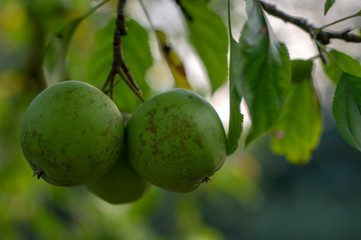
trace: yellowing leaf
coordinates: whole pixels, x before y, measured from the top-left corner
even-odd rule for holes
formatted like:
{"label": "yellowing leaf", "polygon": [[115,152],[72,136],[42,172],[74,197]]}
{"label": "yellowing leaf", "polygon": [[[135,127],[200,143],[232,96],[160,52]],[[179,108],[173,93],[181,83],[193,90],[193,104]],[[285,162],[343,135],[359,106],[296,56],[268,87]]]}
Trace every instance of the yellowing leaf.
{"label": "yellowing leaf", "polygon": [[298,60],[292,62],[292,81],[290,91],[286,101],[285,107],[280,119],[271,130],[271,135],[272,139],[271,144],[272,151],[277,154],[284,155],[290,162],[298,165],[302,165],[306,163],[310,160],[313,151],[316,147],[319,141],[322,123],[321,118],[320,106],[311,81],[312,63],[311,61],[304,61]]}
{"label": "yellowing leaf", "polygon": [[176,53],[167,43],[165,34],[161,31],[157,30],[156,33],[158,39],[160,44],[162,53],[164,56],[175,81],[176,87],[179,88],[183,88],[191,90],[193,90],[187,79],[185,69],[183,64],[181,60]]}

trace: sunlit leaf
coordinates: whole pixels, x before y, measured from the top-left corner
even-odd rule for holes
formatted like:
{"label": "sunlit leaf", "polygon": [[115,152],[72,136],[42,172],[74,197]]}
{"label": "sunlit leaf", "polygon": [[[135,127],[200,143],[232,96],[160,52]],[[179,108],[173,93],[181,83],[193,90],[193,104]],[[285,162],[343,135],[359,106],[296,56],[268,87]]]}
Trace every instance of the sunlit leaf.
{"label": "sunlit leaf", "polygon": [[86,76],[83,80],[97,87],[98,88],[102,88],[106,80],[112,65],[113,57],[113,39],[115,27],[115,21],[111,20],[105,27],[98,30],[94,33],[95,42],[86,64]]}
{"label": "sunlit leaf", "polygon": [[241,60],[238,66],[240,69],[239,79],[236,83],[237,87],[241,92],[247,103],[252,121],[252,126],[251,131],[246,139],[246,145],[270,129],[279,118],[283,109],[290,83],[291,76],[289,55],[285,46],[276,39],[258,3],[253,0],[248,0],[246,7],[248,20],[242,31],[239,43],[240,47]]}
{"label": "sunlit leaf", "polygon": [[72,39],[78,27],[84,19],[91,15],[92,13],[107,2],[110,0],[105,0],[93,8],[89,10],[86,14],[72,21],[67,24],[60,30],[54,34],[48,44],[43,64],[43,70],[46,82],[47,82],[48,86],[52,85],[60,81],[66,80],[67,76],[67,53]]}
{"label": "sunlit leaf", "polygon": [[156,31],[156,34],[159,41],[162,53],[165,58],[172,75],[175,81],[175,86],[178,88],[183,88],[191,90],[193,90],[191,86],[188,81],[183,63],[176,53],[167,43],[166,35],[161,31]]}
{"label": "sunlit leaf", "polygon": [[283,155],[291,162],[298,165],[302,165],[306,163],[310,160],[313,151],[319,142],[322,124],[320,106],[315,92],[312,83],[311,75],[312,71],[312,61],[305,61],[297,60],[292,62],[292,82],[284,110],[280,118],[271,130],[271,135],[272,139],[271,144],[272,151],[277,154]]}
{"label": "sunlit leaf", "polygon": [[221,17],[217,14],[209,9],[203,1],[199,0],[183,0],[182,3],[191,19],[186,17],[188,26],[190,33],[190,39],[193,45],[204,64],[208,74],[211,83],[212,91],[213,92],[223,84],[227,80],[228,66],[227,56],[228,48],[228,41],[227,30]]}
{"label": "sunlit leaf", "polygon": [[337,127],[342,136],[346,139],[347,142],[360,151],[361,151],[361,85],[361,78],[347,73],[343,72],[337,85],[332,106],[334,118],[335,118]]}
{"label": "sunlit leaf", "polygon": [[329,53],[331,54],[332,58],[329,55],[327,58],[328,63],[327,65],[323,63],[323,67],[324,71],[333,83],[336,84],[340,78],[342,72],[341,71],[338,67],[334,61],[335,60],[339,66],[340,66],[343,71],[359,77],[361,77],[361,66],[359,61],[344,53],[336,50],[331,50]]}
{"label": "sunlit leaf", "polygon": [[329,10],[335,2],[335,0],[326,0],[324,7],[324,15],[326,15]]}

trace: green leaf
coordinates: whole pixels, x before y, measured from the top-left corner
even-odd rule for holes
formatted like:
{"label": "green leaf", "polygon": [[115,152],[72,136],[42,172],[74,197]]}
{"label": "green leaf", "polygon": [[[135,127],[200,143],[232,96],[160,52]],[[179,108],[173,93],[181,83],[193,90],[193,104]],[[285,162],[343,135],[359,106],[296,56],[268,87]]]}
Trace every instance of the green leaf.
{"label": "green leaf", "polygon": [[318,99],[313,87],[311,77],[312,67],[312,61],[294,60],[296,61],[292,61],[292,82],[284,110],[280,118],[270,132],[271,134],[271,147],[273,152],[277,154],[284,155],[290,162],[298,165],[302,165],[306,163],[310,160],[313,151],[316,147],[319,141],[322,127],[322,123],[320,107]]}
{"label": "green leaf", "polygon": [[341,134],[346,140],[347,142],[360,151],[361,151],[361,85],[361,78],[347,73],[343,72],[337,85],[333,101],[333,114],[336,121],[337,128]]}
{"label": "green leaf", "polygon": [[[343,71],[356,76],[361,77],[361,66],[359,61],[344,53],[336,50],[331,50],[329,53],[331,54],[332,58],[329,55],[327,58],[328,64],[322,64],[324,71],[333,83],[336,84],[340,78],[342,71],[338,68],[340,67]],[[335,60],[336,61],[339,66],[339,67],[338,67],[334,61]]]}
{"label": "green leaf", "polygon": [[199,0],[183,0],[182,4],[191,17],[191,20],[186,17],[188,26],[190,33],[190,39],[199,56],[203,62],[208,74],[211,83],[212,91],[213,92],[217,89],[227,80],[228,68],[228,61],[227,57],[228,49],[228,39],[227,30],[221,17],[217,14],[209,9],[203,1]]}
{"label": "green leaf", "polygon": [[[122,44],[125,61],[135,79],[135,80],[142,91],[145,98],[150,97],[151,93],[150,89],[145,80],[145,74],[147,70],[152,64],[152,57],[149,45],[149,37],[147,31],[135,21],[131,20],[126,22],[127,31],[127,35],[122,38]],[[99,88],[101,88],[105,82],[112,66],[113,56],[113,39],[115,27],[115,20],[113,20],[104,28],[98,30],[96,34],[96,45],[87,64],[87,69],[88,75],[86,81],[91,84]],[[114,100],[121,112],[132,112],[142,103],[138,98],[125,83],[123,80],[114,88]],[[116,79],[119,81],[120,77]]]}
{"label": "green leaf", "polygon": [[246,145],[259,136],[270,129],[279,118],[283,109],[290,83],[291,75],[291,69],[289,57],[286,47],[277,40],[273,34],[258,3],[254,0],[248,0],[246,8],[248,17],[248,20],[243,29],[239,43],[240,47],[241,60],[239,64],[240,72],[239,79],[236,84],[240,90],[247,103],[252,121],[252,129],[246,139]]}
{"label": "green leaf", "polygon": [[240,111],[240,105],[242,97],[241,89],[236,87],[240,85],[235,84],[240,80],[241,72],[239,66],[241,62],[241,57],[239,45],[234,39],[232,35],[231,26],[230,1],[228,0],[228,32],[230,40],[230,50],[229,73],[229,83],[230,105],[230,110],[229,125],[227,139],[227,155],[230,155],[237,150],[238,146],[238,141],[240,137],[242,130],[243,116]]}
{"label": "green leaf", "polygon": [[328,11],[332,6],[335,2],[335,0],[326,0],[324,7],[324,15],[326,15]]}
{"label": "green leaf", "polygon": [[104,84],[111,69],[113,57],[113,39],[115,28],[115,20],[111,20],[105,27],[98,30],[94,33],[95,42],[91,52],[89,53],[89,57],[87,62],[85,63],[86,67],[85,71],[86,75],[83,80],[101,89]]}
{"label": "green leaf", "polygon": [[68,24],[63,28],[55,34],[52,37],[48,45],[46,52],[45,58],[43,64],[43,70],[46,81],[49,87],[50,86],[60,81],[66,80],[67,73],[66,68],[67,68],[66,64],[67,52],[72,38],[78,26],[84,18],[78,18]]}
{"label": "green leaf", "polygon": [[89,10],[86,14],[70,22],[52,36],[48,44],[45,55],[43,65],[43,70],[45,78],[47,82],[48,86],[52,85],[60,81],[66,80],[67,74],[67,54],[72,38],[81,22],[90,15],[107,2],[110,0],[105,0],[93,8]]}
{"label": "green leaf", "polygon": [[241,74],[239,66],[241,61],[239,47],[238,43],[230,36],[230,59],[229,82],[230,104],[230,111],[229,126],[227,140],[227,155],[232,154],[238,147],[238,141],[242,131],[243,116],[240,112],[240,104],[242,99],[241,90],[237,86],[236,82],[238,81]]}

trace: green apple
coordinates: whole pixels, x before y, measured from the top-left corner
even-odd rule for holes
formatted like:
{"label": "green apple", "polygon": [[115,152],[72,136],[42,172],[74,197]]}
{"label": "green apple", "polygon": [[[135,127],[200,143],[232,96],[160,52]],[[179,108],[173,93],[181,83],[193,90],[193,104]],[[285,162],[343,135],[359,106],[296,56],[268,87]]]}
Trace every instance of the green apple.
{"label": "green apple", "polygon": [[133,114],[126,125],[125,134],[125,141],[128,157],[135,170],[143,177],[151,183],[164,189],[177,192],[189,192],[196,189],[203,182],[207,181],[223,164],[226,157],[226,137],[222,123],[217,113],[207,101],[197,94],[191,91],[184,89],[174,89],[155,96],[143,103]]}
{"label": "green apple", "polygon": [[134,202],[142,197],[146,191],[150,188],[150,184],[136,172],[128,160],[124,147],[120,156],[114,167],[104,176],[94,182],[90,183],[86,185],[87,189],[102,199],[112,204],[121,204]]}
{"label": "green apple", "polygon": [[124,137],[124,124],[121,113],[111,99],[95,87],[83,82],[75,81],[64,81],[50,87],[41,92],[32,102],[26,112],[22,123],[21,134],[21,145],[24,156],[33,170],[34,174],[52,184],[62,186],[73,186],[85,184],[101,177],[107,173],[115,163],[119,156]]}

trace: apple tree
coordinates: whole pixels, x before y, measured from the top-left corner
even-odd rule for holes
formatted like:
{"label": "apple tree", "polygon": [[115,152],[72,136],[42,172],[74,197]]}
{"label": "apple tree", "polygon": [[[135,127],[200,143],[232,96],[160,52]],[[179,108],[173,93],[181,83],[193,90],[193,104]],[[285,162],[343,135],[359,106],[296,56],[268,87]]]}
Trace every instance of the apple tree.
{"label": "apple tree", "polygon": [[[224,14],[209,9],[208,1],[175,0],[172,3],[177,12],[173,18],[183,21],[186,44],[193,52],[206,76],[208,89],[202,89],[189,79],[189,71],[192,66],[171,43],[172,34],[154,23],[155,19],[149,13],[149,6],[141,0],[137,2],[139,10],[143,12],[143,20],[129,11],[125,0],[118,0],[114,6],[106,0],[96,5],[84,15],[69,22],[52,36],[47,45],[42,64],[42,78],[46,86],[75,78],[89,83],[99,88],[112,99],[126,119],[130,118],[131,131],[136,131],[140,138],[138,143],[132,132],[125,140],[125,146],[128,139],[132,150],[127,157],[149,159],[151,155],[144,158],[146,149],[142,131],[155,132],[155,128],[168,124],[161,115],[153,122],[156,109],[151,109],[136,120],[131,120],[138,114],[133,114],[151,101],[153,96],[166,90],[157,90],[146,80],[148,72],[157,56],[165,62],[174,82],[167,88],[184,88],[198,93],[209,98],[221,88],[228,88],[229,100],[229,123],[224,141],[217,142],[218,136],[224,133],[195,136],[196,140],[184,139],[180,142],[185,146],[183,141],[193,141],[193,145],[210,146],[208,150],[210,156],[216,156],[220,152],[211,152],[219,146],[225,145],[224,156],[233,154],[240,145],[246,147],[255,140],[266,134],[270,136],[270,147],[275,154],[283,155],[289,162],[298,165],[305,165],[311,158],[313,150],[317,148],[322,130],[321,104],[315,86],[316,80],[312,74],[316,62],[320,62],[324,72],[335,86],[335,90],[332,105],[332,112],[339,131],[347,142],[357,149],[361,151],[361,128],[359,127],[361,102],[361,66],[359,61],[338,50],[328,47],[332,40],[337,39],[349,43],[361,43],[360,33],[353,29],[345,29],[341,31],[328,30],[329,26],[361,16],[361,11],[334,21],[322,26],[317,26],[305,19],[279,10],[277,6],[262,0],[247,0],[243,7],[247,17],[239,33],[234,33],[235,21],[232,12],[233,1],[227,0]],[[106,35],[106,41],[98,41],[97,35],[93,36],[93,47],[88,56],[92,63],[88,68],[86,77],[82,77],[70,61],[78,60],[68,52],[73,46],[73,38],[82,23],[95,12],[108,5],[115,8],[115,15],[96,33],[104,39]],[[318,54],[308,59],[291,59],[287,45],[279,40],[269,21],[270,16],[278,18],[299,28],[308,34]],[[141,176],[150,176],[151,182],[159,186],[166,186],[164,178],[171,179],[173,175],[166,173],[163,179],[157,175],[164,171],[149,172],[161,159],[172,158],[186,160],[170,152],[158,156],[150,165],[130,159],[137,172],[142,172]],[[168,143],[177,140],[183,130],[172,132],[171,127],[176,128],[174,123],[160,138],[151,138],[155,143],[151,146],[153,155],[169,150]],[[209,173],[197,178],[198,183],[184,187],[179,184],[192,167],[188,165],[186,173],[179,173],[179,179],[171,183],[167,189],[177,189],[181,192],[187,189],[194,189],[222,166],[224,159],[219,157]],[[182,114],[194,117],[194,132],[210,132],[217,128],[212,125],[213,120],[202,120],[201,109],[188,107]],[[157,102],[152,104],[162,106],[167,113],[171,106],[183,103],[181,98],[172,95],[164,100],[171,105],[164,106]],[[324,8],[324,16],[331,9],[335,1],[326,0]],[[142,129],[140,122],[146,120],[152,123]],[[244,120],[246,115],[251,121],[250,125],[245,128]],[[197,155],[199,159],[210,157],[206,155]],[[241,112],[241,101],[246,106]],[[178,120],[178,116],[173,115],[174,121]],[[196,153],[196,149],[188,154]],[[204,167],[206,163],[199,163]]]}

